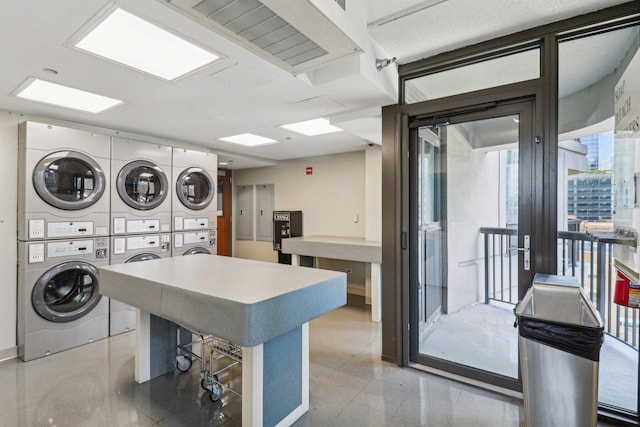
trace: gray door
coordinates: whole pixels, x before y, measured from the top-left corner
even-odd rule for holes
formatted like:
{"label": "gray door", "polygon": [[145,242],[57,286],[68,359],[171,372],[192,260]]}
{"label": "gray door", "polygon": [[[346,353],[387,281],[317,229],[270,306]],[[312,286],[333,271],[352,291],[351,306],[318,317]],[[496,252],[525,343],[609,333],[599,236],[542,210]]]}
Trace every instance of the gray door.
{"label": "gray door", "polygon": [[192,210],[201,210],[207,208],[213,199],[216,192],[215,184],[212,178],[208,172],[202,168],[197,167],[193,167],[185,170],[180,174],[176,181],[176,190],[178,198],[185,207]]}
{"label": "gray door", "polygon": [[129,163],[122,168],[119,172],[116,181],[116,187],[119,195],[123,202],[129,206],[137,210],[150,210],[158,207],[166,199],[168,192],[168,181],[164,172],[159,166],[151,162],[142,160],[138,160]]}
{"label": "gray door", "polygon": [[253,185],[244,185],[242,186],[237,186],[236,191],[236,239],[241,240],[253,240]]}
{"label": "gray door", "polygon": [[125,263],[138,262],[148,261],[149,260],[160,259],[160,256],[157,255],[152,253],[143,253],[134,256],[128,259]]}
{"label": "gray door", "polygon": [[84,209],[96,203],[104,193],[105,187],[105,175],[101,168],[95,160],[83,153],[72,151],[59,151],[42,158],[35,167],[33,173],[33,185],[40,198],[53,207],[64,210],[77,210]]}
{"label": "gray door", "polygon": [[274,198],[274,184],[260,184],[256,186],[256,222],[257,226],[256,233],[256,240],[272,242],[273,240],[273,222]]}
{"label": "gray door", "polygon": [[46,272],[36,282],[32,291],[32,304],[35,310],[42,318],[56,323],[73,321],[86,315],[97,305],[101,298],[99,291],[99,280],[98,269],[94,266],[85,262],[72,261],[59,264]]}

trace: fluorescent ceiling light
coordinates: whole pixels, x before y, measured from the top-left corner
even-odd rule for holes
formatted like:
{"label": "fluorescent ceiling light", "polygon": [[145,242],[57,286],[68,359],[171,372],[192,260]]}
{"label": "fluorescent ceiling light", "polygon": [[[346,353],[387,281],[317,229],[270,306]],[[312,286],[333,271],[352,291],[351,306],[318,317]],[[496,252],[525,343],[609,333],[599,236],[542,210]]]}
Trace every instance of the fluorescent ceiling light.
{"label": "fluorescent ceiling light", "polygon": [[257,146],[272,143],[278,142],[278,141],[260,136],[249,133],[242,134],[223,138],[219,140],[223,141],[239,144],[247,146]]}
{"label": "fluorescent ceiling light", "polygon": [[218,56],[191,43],[165,30],[121,9],[117,8],[77,43],[75,47],[133,68],[167,80],[173,80],[217,60]]}
{"label": "fluorescent ceiling light", "polygon": [[93,113],[99,113],[124,102],[116,99],[54,83],[38,79],[33,79],[29,84],[16,94],[17,97],[83,111]]}
{"label": "fluorescent ceiling light", "polygon": [[311,136],[326,134],[335,132],[342,131],[342,129],[331,125],[327,119],[321,118],[310,120],[279,126],[281,127],[304,135]]}

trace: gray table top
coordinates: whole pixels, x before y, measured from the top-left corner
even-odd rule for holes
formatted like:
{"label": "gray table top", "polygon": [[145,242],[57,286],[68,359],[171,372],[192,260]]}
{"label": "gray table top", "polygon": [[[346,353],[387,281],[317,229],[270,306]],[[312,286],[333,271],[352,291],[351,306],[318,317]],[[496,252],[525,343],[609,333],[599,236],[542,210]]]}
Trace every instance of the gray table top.
{"label": "gray table top", "polygon": [[343,236],[304,236],[300,237],[282,239],[282,252],[292,254],[363,262],[376,263],[380,264],[382,256],[382,245],[380,241],[367,240],[363,238]]}
{"label": "gray table top", "polygon": [[100,292],[104,295],[132,305],[156,315],[198,330],[224,338],[242,346],[253,346],[264,342],[345,304],[346,300],[346,274],[338,272],[212,255],[193,255],[108,266],[100,269]]}

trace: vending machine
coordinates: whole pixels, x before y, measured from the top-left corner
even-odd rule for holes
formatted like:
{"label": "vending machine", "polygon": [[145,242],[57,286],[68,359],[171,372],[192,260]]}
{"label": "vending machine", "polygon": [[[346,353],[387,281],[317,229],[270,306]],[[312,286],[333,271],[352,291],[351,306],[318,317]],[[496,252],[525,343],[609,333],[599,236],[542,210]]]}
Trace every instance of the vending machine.
{"label": "vending machine", "polygon": [[302,236],[302,211],[273,211],[273,224],[274,228],[273,233],[273,246],[274,250],[278,251],[278,262],[282,264],[291,264],[291,254],[283,254],[281,250],[282,248],[281,244],[283,239],[291,237],[298,237]]}
{"label": "vending machine", "polygon": [[630,307],[640,307],[640,254],[638,250],[640,222],[640,195],[639,191],[640,169],[640,78],[640,50],[632,59],[616,85],[614,94],[615,116],[614,149],[614,184],[613,221],[615,234],[622,238],[620,243],[613,245],[614,264],[616,271],[616,288],[614,298],[616,303]]}

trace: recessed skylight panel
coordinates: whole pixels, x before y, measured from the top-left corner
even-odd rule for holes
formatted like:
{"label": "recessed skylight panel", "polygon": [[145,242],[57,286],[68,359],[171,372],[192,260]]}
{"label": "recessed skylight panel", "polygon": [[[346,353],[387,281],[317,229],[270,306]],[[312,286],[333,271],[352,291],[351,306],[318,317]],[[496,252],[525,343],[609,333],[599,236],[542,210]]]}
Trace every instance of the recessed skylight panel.
{"label": "recessed skylight panel", "polygon": [[249,133],[243,134],[221,138],[219,139],[222,141],[234,143],[246,146],[256,146],[274,143],[278,142],[278,141],[253,134]]}
{"label": "recessed skylight panel", "polygon": [[99,113],[122,103],[123,101],[55,83],[38,79],[30,79],[30,82],[22,89],[16,93],[16,97],[54,105],[83,111],[93,113]]}
{"label": "recessed skylight panel", "polygon": [[343,130],[330,124],[328,119],[323,118],[316,119],[310,120],[284,125],[280,127],[308,136],[313,136],[337,132]]}
{"label": "recessed skylight panel", "polygon": [[167,80],[174,80],[197,69],[213,62],[220,57],[174,34],[119,8],[116,9],[77,42],[74,46],[80,49]]}

